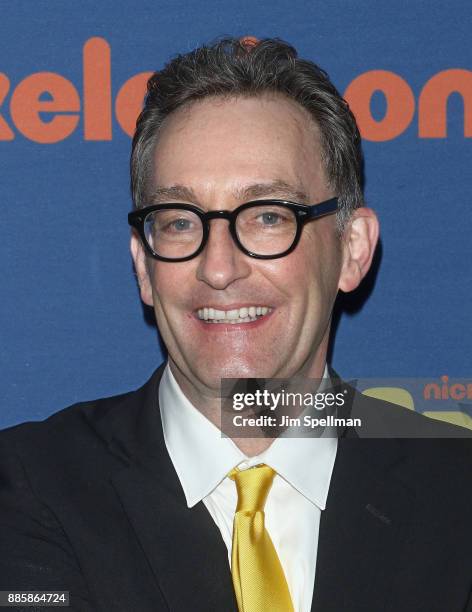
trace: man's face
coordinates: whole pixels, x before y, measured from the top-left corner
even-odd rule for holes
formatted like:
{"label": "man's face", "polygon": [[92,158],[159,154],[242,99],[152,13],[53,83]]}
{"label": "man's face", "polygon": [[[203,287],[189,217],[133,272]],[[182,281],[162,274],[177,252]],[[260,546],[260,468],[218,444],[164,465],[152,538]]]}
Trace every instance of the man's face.
{"label": "man's face", "polygon": [[[140,283],[143,300],[154,307],[160,333],[167,347],[174,373],[202,394],[217,392],[222,377],[289,377],[297,373],[321,376],[325,357],[331,311],[338,288],[342,259],[342,253],[333,215],[306,224],[296,249],[286,257],[272,260],[257,260],[242,253],[232,241],[226,220],[212,220],[209,240],[204,251],[193,260],[173,263],[151,260],[147,262],[148,279]],[[160,133],[154,160],[154,186],[157,196],[148,204],[167,201],[192,203],[206,211],[223,209],[230,210],[249,200],[275,198],[313,204],[337,195],[329,189],[321,157],[319,130],[302,107],[281,96],[275,95],[255,98],[207,99],[174,112],[165,122]],[[208,322],[200,318],[199,311],[206,308],[228,311],[243,308],[263,307],[269,311],[254,322],[233,324]],[[135,262],[143,269],[144,256],[135,242]]]}

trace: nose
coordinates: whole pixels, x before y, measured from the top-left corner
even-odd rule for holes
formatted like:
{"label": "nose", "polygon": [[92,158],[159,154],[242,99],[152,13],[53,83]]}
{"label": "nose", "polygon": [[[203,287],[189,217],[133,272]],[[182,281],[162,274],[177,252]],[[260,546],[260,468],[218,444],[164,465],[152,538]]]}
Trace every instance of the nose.
{"label": "nose", "polygon": [[215,289],[224,289],[235,281],[249,276],[251,269],[249,259],[237,246],[234,242],[229,231],[228,221],[223,219],[213,219],[210,223],[210,231],[207,243],[199,258],[199,262],[197,270],[197,278]]}

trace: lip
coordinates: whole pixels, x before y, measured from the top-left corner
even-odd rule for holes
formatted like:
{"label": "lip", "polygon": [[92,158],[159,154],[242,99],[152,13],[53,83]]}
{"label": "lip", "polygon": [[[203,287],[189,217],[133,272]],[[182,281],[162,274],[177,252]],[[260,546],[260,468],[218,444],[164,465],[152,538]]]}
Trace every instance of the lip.
{"label": "lip", "polygon": [[[264,325],[271,317],[276,309],[272,308],[270,312],[254,321],[246,323],[235,324],[217,323],[219,324],[209,323],[199,318],[196,311],[190,316],[201,329],[207,332],[226,332],[224,333],[233,332],[254,330]],[[232,308],[238,308],[247,307],[248,303],[237,306],[232,306]],[[253,302],[248,305],[253,305],[256,303]],[[226,307],[227,310],[231,309],[231,307]],[[220,305],[219,309],[223,309]]]}

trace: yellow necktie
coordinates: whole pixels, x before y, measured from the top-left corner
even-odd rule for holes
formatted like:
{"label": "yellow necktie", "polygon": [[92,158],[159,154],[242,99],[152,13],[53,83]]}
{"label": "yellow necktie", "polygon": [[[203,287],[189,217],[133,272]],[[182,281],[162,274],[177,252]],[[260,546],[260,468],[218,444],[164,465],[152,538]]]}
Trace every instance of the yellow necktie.
{"label": "yellow necktie", "polygon": [[272,542],[264,524],[265,519],[264,506],[276,472],[265,464],[245,470],[232,469],[228,476],[236,482],[238,501],[234,519],[232,551],[232,576],[239,612],[293,612],[293,607],[284,572]]}

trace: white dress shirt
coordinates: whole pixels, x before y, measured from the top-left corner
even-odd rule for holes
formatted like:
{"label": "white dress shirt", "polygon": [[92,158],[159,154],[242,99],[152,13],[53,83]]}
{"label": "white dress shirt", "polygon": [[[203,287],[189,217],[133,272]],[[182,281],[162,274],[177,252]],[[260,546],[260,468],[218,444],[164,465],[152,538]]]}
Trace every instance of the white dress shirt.
{"label": "white dress shirt", "polygon": [[249,458],[228,438],[222,437],[221,431],[195,408],[185,396],[167,364],[160,383],[159,400],[164,437],[169,454],[181,483],[189,509],[202,500],[218,527],[228,550],[228,558],[231,566],[232,530],[237,498],[235,482],[227,477],[228,472],[237,465],[241,470],[264,462],[277,472],[265,506],[265,524],[278,555],[286,577],[295,612],[310,612],[314,585],[321,512],[325,509],[329,486],[337,450],[337,437],[278,437],[265,452]]}

